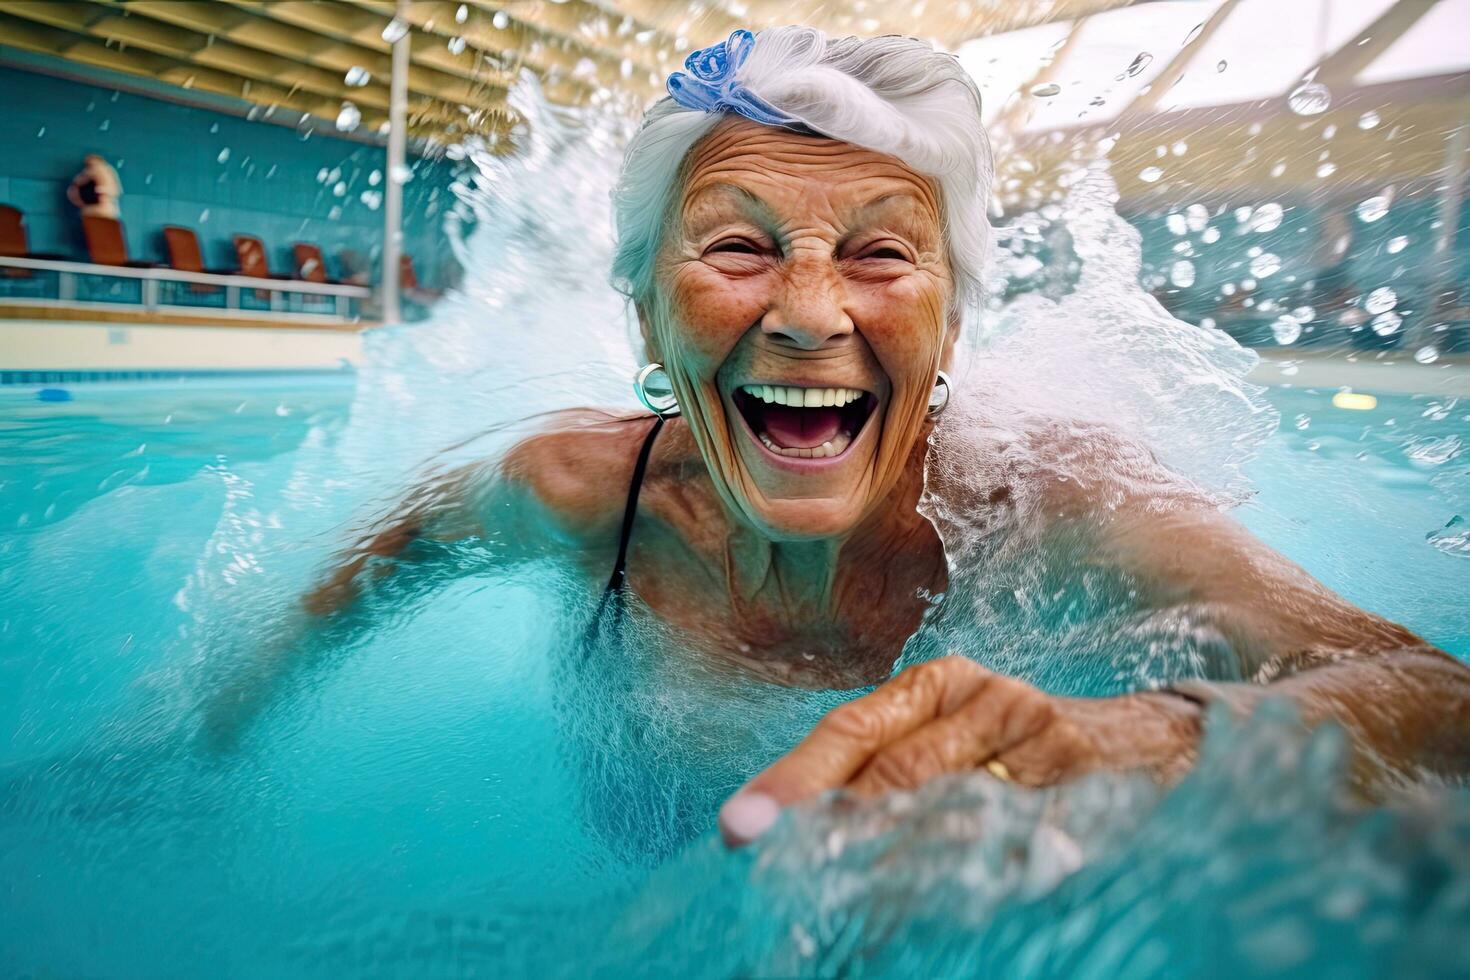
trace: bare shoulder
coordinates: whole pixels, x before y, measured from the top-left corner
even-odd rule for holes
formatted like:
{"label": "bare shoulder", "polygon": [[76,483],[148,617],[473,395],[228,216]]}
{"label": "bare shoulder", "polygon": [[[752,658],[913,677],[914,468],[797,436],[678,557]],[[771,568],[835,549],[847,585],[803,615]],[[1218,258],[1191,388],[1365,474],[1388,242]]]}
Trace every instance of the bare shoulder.
{"label": "bare shoulder", "polygon": [[593,409],[573,409],[549,415],[540,430],[512,447],[499,465],[505,483],[521,492],[549,528],[570,539],[605,538],[620,522],[637,457],[654,421],[649,415],[632,416]]}
{"label": "bare shoulder", "polygon": [[935,439],[936,458],[930,457],[931,485],[940,491],[959,492],[972,503],[1004,502],[1052,519],[1075,519],[1139,507],[1151,509],[1210,503],[1208,492],[1161,461],[1145,443],[1116,428],[1096,422],[1039,415],[1017,415],[1006,417],[955,420],[960,424],[944,427]]}

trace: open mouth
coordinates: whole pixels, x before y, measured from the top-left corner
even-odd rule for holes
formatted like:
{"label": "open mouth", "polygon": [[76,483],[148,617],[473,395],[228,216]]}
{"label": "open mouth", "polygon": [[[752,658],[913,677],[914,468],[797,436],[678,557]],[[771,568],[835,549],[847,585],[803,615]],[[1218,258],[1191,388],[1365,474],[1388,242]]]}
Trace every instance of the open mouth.
{"label": "open mouth", "polygon": [[788,458],[822,459],[838,457],[846,451],[876,407],[876,396],[858,389],[838,387],[799,387],[747,384],[734,391],[733,400],[754,435],[769,452]]}

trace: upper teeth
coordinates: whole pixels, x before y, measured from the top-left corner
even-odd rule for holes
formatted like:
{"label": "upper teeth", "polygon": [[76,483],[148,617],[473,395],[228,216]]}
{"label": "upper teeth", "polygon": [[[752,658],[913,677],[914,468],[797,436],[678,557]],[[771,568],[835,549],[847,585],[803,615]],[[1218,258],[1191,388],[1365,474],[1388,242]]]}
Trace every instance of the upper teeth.
{"label": "upper teeth", "polygon": [[856,389],[840,388],[793,387],[751,384],[743,386],[742,390],[751,396],[766,402],[795,407],[840,407],[864,397],[865,392]]}

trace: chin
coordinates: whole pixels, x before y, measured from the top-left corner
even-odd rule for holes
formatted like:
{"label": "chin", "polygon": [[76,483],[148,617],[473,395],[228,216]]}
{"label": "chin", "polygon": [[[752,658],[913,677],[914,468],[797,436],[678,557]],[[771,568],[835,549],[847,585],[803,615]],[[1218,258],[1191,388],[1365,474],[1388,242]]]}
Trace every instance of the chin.
{"label": "chin", "polygon": [[863,501],[855,497],[847,499],[825,498],[769,499],[745,502],[744,507],[747,517],[767,537],[775,541],[809,541],[844,537],[852,532],[862,521],[864,514]]}

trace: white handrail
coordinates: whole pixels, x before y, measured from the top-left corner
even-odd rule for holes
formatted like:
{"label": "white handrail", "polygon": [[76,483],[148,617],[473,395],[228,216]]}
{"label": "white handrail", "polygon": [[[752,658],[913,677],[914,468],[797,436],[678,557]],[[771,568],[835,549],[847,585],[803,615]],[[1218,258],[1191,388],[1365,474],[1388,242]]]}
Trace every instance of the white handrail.
{"label": "white handrail", "polygon": [[269,279],[233,274],[195,273],[166,267],[152,268],[106,265],[69,261],[0,256],[0,267],[7,267],[83,275],[105,276],[160,281],[172,281],[293,293],[303,293],[366,299],[373,294],[369,287],[347,284],[319,283],[293,279]]}

